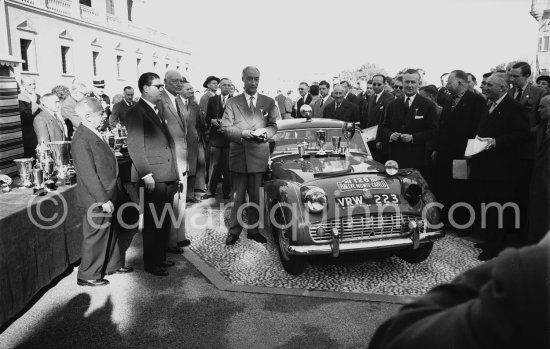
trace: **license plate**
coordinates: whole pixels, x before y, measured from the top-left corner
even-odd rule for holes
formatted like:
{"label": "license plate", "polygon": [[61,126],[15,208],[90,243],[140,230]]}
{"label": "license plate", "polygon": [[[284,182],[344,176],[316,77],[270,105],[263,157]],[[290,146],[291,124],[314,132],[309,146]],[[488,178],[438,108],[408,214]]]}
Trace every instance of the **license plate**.
{"label": "license plate", "polygon": [[401,202],[398,194],[388,194],[374,194],[369,199],[362,195],[356,195],[352,196],[340,197],[336,198],[336,202],[343,208],[348,207],[359,206],[367,204],[368,205],[376,204],[377,205],[394,204],[398,204]]}

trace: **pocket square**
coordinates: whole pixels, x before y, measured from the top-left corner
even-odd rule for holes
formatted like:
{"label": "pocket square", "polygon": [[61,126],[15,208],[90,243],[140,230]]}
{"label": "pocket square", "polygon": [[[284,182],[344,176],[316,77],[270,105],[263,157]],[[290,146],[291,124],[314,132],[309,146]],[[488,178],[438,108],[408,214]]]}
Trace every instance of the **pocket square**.
{"label": "pocket square", "polygon": [[425,117],[422,115],[415,115],[415,119],[422,119]]}
{"label": "pocket square", "polygon": [[382,110],[384,107],[385,106],[382,106],[378,109]]}

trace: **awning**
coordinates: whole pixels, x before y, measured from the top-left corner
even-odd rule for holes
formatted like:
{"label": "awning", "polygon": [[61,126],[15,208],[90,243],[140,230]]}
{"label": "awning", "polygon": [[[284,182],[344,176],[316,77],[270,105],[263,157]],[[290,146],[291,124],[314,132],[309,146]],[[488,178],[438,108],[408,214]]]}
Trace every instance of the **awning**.
{"label": "awning", "polygon": [[0,67],[1,65],[6,66],[17,67],[18,64],[23,62],[24,61],[16,57],[6,54],[0,54]]}

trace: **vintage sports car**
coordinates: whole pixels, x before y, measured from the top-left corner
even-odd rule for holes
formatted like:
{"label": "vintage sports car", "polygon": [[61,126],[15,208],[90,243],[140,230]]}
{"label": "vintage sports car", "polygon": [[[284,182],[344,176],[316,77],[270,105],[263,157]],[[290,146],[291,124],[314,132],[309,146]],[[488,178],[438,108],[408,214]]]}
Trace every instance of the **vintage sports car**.
{"label": "vintage sports car", "polygon": [[394,251],[397,256],[410,263],[417,263],[426,259],[431,252],[434,240],[444,235],[435,198],[420,173],[414,169],[398,169],[398,163],[390,160],[384,165],[373,160],[359,129],[352,123],[328,119],[295,119],[278,121],[278,132],[270,141],[271,150],[270,167],[263,185],[263,228],[274,235],[283,267],[291,274],[301,274],[307,265],[307,255],[326,254],[337,258],[340,253],[363,251],[386,250]]}

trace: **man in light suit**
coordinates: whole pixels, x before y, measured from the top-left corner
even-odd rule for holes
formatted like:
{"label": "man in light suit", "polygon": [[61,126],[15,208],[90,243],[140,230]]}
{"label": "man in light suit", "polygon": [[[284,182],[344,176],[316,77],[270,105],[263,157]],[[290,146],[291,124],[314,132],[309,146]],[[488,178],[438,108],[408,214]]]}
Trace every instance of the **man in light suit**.
{"label": "man in light suit", "polygon": [[35,118],[33,122],[34,131],[36,134],[38,141],[47,143],[57,141],[65,141],[67,134],[67,129],[63,120],[59,114],[60,102],[58,98],[55,94],[49,93],[42,96],[42,110]]}
{"label": "man in light suit", "polygon": [[348,122],[359,122],[359,110],[356,104],[352,103],[345,99],[345,88],[340,85],[335,85],[333,89],[333,95],[334,101],[328,104],[323,111],[323,117],[326,118],[335,119]]}
{"label": "man in light suit", "polygon": [[81,122],[74,135],[71,150],[76,172],[79,178],[76,189],[78,205],[83,215],[83,225],[82,256],[77,278],[77,284],[81,286],[101,286],[109,284],[109,281],[103,278],[105,274],[126,273],[133,271],[132,267],[122,266],[122,260],[118,244],[118,226],[115,218],[120,196],[120,182],[118,178],[118,165],[113,152],[110,147],[101,136],[100,132],[105,120],[105,113],[99,101],[94,98],[85,98],[76,105],[75,111],[79,116]]}
{"label": "man in light suit", "polygon": [[321,118],[323,117],[323,111],[327,105],[335,100],[330,96],[330,84],[324,80],[319,83],[320,98],[311,104],[312,110],[312,117]]}
{"label": "man in light suit", "polygon": [[294,118],[300,118],[302,117],[299,111],[302,105],[311,103],[312,99],[311,95],[309,93],[309,86],[306,82],[301,82],[298,89],[300,96],[301,96],[297,101],[293,108],[291,115]]}
{"label": "man in light suit", "polygon": [[188,157],[186,135],[187,131],[186,124],[182,111],[184,108],[183,102],[179,96],[182,91],[185,80],[179,72],[171,70],[166,72],[164,80],[165,88],[161,93],[161,98],[157,105],[161,114],[166,121],[167,127],[171,136],[174,141],[178,176],[178,189],[173,198],[173,206],[177,215],[176,222],[172,222],[169,238],[167,252],[178,254],[183,253],[183,249],[179,246],[188,246],[191,242],[186,238],[185,231],[185,216],[187,184],[187,161]]}
{"label": "man in light suit", "polygon": [[528,217],[528,240],[538,242],[550,228],[550,215],[548,215],[548,209],[550,206],[550,185],[549,181],[550,175],[550,94],[545,94],[540,101],[538,110],[541,121],[538,126],[535,133],[536,149],[532,174],[532,180],[530,192],[529,210]]}
{"label": "man in light suit", "polygon": [[165,215],[164,219],[159,222],[154,219],[154,215],[159,219],[164,209],[172,209],[173,197],[177,190],[179,177],[177,166],[174,140],[170,134],[165,119],[158,109],[156,105],[161,99],[161,93],[164,86],[156,73],[143,73],[138,80],[138,86],[141,93],[141,99],[127,112],[128,150],[133,163],[132,172],[132,182],[141,184],[145,191],[144,202],[143,255],[145,271],[158,276],[164,276],[168,275],[167,267],[173,266],[174,262],[166,260],[166,252],[170,229],[170,215]]}
{"label": "man in light suit", "polygon": [[[236,216],[240,207],[245,204],[245,197],[248,193],[249,202],[259,205],[259,196],[264,172],[267,170],[270,151],[268,140],[274,136],[277,130],[276,120],[279,115],[274,99],[257,93],[260,76],[260,72],[257,68],[249,66],[243,69],[242,80],[244,84],[244,93],[228,100],[223,118],[221,131],[230,141],[230,166],[233,189],[235,193],[235,199],[231,214],[229,233],[226,239],[226,245],[232,245],[237,241],[242,230],[241,217]],[[258,223],[259,213],[254,207],[247,209],[248,217],[248,225],[253,226]],[[261,235],[257,228],[248,229],[248,238],[264,244],[267,240]]]}
{"label": "man in light suit", "polygon": [[392,101],[387,107],[384,121],[380,126],[382,140],[389,143],[389,158],[398,162],[400,168],[414,168],[419,169],[421,173],[425,172],[426,158],[426,143],[433,140],[437,133],[436,112],[435,105],[428,99],[418,94],[418,90],[420,81],[420,75],[417,70],[409,69],[403,75],[404,96]]}

